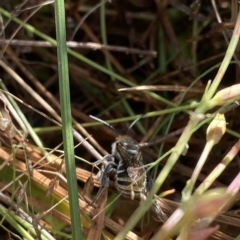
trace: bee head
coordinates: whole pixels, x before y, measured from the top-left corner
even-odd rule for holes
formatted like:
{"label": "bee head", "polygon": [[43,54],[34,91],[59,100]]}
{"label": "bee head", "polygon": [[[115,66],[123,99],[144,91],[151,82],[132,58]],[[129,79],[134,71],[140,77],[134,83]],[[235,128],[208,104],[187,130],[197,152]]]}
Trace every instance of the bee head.
{"label": "bee head", "polygon": [[138,142],[131,137],[127,135],[121,135],[117,137],[116,136],[116,140],[112,145],[113,147],[114,143],[119,152],[120,149],[127,151],[131,151],[129,152],[134,151],[132,152],[140,150],[139,149]]}

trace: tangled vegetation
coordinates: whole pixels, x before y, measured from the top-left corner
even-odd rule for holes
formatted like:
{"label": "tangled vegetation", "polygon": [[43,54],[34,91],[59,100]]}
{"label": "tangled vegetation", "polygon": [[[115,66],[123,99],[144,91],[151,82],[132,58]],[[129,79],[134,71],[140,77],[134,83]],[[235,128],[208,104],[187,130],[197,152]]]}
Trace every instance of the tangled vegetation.
{"label": "tangled vegetation", "polygon": [[239,198],[240,169],[239,164],[239,131],[240,67],[239,60],[240,10],[238,1],[170,0],[74,0],[12,1],[1,0],[0,5],[1,34],[0,85],[1,116],[0,121],[0,193],[1,239],[126,239],[130,240],[151,239],[155,240],[174,239],[182,240],[225,239],[240,239]]}

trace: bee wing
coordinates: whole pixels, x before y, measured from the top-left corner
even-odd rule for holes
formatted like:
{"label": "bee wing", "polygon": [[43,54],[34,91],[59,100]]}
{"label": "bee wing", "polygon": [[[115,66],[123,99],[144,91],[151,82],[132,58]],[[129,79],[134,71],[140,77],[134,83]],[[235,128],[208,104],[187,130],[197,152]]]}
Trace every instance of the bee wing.
{"label": "bee wing", "polygon": [[127,149],[119,144],[118,143],[117,148],[116,154],[119,155],[119,161],[121,160],[123,161],[125,165],[129,166],[135,163],[134,162],[134,161],[136,154],[137,156],[139,151],[133,150],[135,151],[129,151],[129,149]]}
{"label": "bee wing", "polygon": [[137,183],[137,185],[142,185],[145,180],[140,176],[143,176],[145,172],[145,169],[143,168],[138,168],[143,166],[143,162],[142,153],[140,149],[127,149],[123,147],[120,145],[118,145],[118,152],[122,160],[126,165],[128,175],[133,181]]}
{"label": "bee wing", "polygon": [[128,166],[138,166],[143,164],[142,156],[142,152],[140,148],[136,142],[132,140],[131,141],[124,143],[124,141],[120,142],[119,141],[116,145],[117,151],[115,152],[119,154],[122,161]]}
{"label": "bee wing", "polygon": [[140,168],[138,167],[142,167],[142,153],[141,151],[137,151],[139,152],[133,157],[132,162],[132,166],[129,166],[127,169],[128,174],[131,179],[136,182],[138,182],[138,184],[142,185],[142,181],[144,181],[144,179],[143,177],[141,178],[145,173],[145,169],[144,168]]}

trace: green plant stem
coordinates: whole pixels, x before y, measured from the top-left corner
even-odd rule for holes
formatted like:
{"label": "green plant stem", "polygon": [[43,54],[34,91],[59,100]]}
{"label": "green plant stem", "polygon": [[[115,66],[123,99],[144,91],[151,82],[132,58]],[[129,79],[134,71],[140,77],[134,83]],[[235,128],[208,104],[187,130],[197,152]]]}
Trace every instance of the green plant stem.
{"label": "green plant stem", "polygon": [[4,217],[11,225],[12,226],[25,238],[29,240],[34,240],[34,238],[25,230],[27,229],[25,229],[13,218],[10,213],[4,206],[0,205],[0,215]]}
{"label": "green plant stem", "polygon": [[[120,240],[124,239],[127,233],[136,225],[139,220],[143,215],[151,206],[154,195],[160,188],[167,177],[183,151],[191,136],[194,128],[196,127],[200,120],[196,118],[190,118],[189,122],[178,141],[176,145],[173,149],[171,154],[167,162],[155,181],[155,182],[146,201],[138,207],[126,223],[124,227],[121,232],[117,235],[115,239]],[[210,88],[210,82],[209,82],[201,102],[194,112],[197,114],[202,114],[206,112],[210,108],[209,101],[214,94],[230,62],[236,48],[240,33],[240,11],[239,11],[237,20],[229,47],[223,61],[215,78]],[[158,231],[152,239],[158,239],[159,235]]]}
{"label": "green plant stem", "polygon": [[73,140],[72,125],[70,95],[69,79],[67,51],[66,41],[65,16],[65,11],[64,0],[57,0],[54,2],[55,6],[56,32],[57,38],[58,67],[59,75],[60,100],[61,106],[62,128],[64,147],[66,169],[68,190],[69,196],[70,210],[71,222],[72,234],[73,240],[77,240],[82,239],[81,226],[79,206],[78,193],[76,174],[76,170],[74,154],[74,147]]}
{"label": "green plant stem", "polygon": [[224,158],[222,160],[212,171],[206,178],[199,186],[196,190],[195,189],[194,195],[200,195],[204,193],[211,185],[221,174],[231,162],[236,156],[239,152],[240,148],[240,140],[238,140]]}
{"label": "green plant stem", "polygon": [[211,141],[207,142],[203,151],[200,158],[199,159],[196,166],[193,171],[191,179],[188,180],[186,185],[182,192],[182,202],[185,202],[189,200],[191,196],[196,182],[198,178],[203,166],[206,161],[208,156],[212,149],[214,145],[215,144]]}
{"label": "green plant stem", "polygon": [[239,10],[237,20],[235,25],[231,40],[227,49],[227,51],[222,62],[220,67],[211,85],[208,92],[205,97],[206,97],[206,101],[207,101],[212,98],[212,97],[215,93],[226,71],[228,67],[236,49],[237,45],[239,41],[240,31],[240,12]]}

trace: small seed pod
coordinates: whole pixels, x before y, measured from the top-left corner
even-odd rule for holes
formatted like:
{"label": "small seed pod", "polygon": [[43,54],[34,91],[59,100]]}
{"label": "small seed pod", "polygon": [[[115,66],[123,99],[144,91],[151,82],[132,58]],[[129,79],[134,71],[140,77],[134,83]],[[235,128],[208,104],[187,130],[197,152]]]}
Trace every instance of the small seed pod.
{"label": "small seed pod", "polygon": [[212,107],[225,105],[225,104],[232,103],[232,102],[240,100],[240,84],[236,84],[229,87],[223,89],[216,93],[214,97],[210,100],[210,105],[211,103]]}
{"label": "small seed pod", "polygon": [[207,142],[212,141],[213,141],[214,145],[218,143],[219,142],[226,131],[226,122],[224,114],[217,113],[217,114],[210,124],[208,128],[207,129]]}

